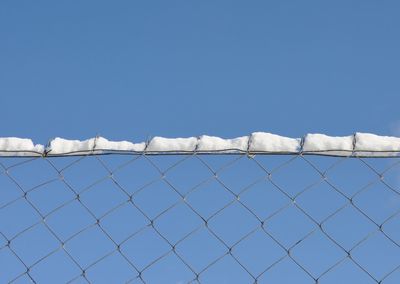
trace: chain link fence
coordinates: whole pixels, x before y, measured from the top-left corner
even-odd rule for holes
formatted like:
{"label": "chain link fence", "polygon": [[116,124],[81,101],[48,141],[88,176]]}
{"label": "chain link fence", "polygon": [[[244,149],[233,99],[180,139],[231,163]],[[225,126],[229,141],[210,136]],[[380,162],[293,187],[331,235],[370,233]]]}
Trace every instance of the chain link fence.
{"label": "chain link fence", "polygon": [[294,154],[289,155],[201,154],[195,152],[184,155],[123,155],[119,154],[54,157],[0,157],[0,283],[339,283],[400,283],[400,158],[387,158],[340,157]]}

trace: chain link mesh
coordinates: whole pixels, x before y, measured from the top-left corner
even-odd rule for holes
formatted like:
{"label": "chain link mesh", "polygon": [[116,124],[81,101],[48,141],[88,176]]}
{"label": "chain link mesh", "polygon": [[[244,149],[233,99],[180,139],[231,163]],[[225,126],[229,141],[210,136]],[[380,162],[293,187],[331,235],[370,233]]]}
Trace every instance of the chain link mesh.
{"label": "chain link mesh", "polygon": [[0,283],[386,283],[400,283],[400,158],[375,158],[290,155],[199,155],[92,155],[77,157],[0,158]]}

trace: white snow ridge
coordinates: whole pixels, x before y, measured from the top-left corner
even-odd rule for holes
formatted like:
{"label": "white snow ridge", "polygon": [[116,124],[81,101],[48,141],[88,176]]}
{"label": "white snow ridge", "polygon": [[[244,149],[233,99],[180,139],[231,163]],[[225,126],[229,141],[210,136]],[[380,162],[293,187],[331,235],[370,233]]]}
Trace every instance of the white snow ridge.
{"label": "white snow ridge", "polygon": [[45,147],[39,144],[38,145],[34,145],[31,139],[27,139],[12,137],[8,137],[4,138],[0,138],[0,156],[40,156],[43,154]]}
{"label": "white snow ridge", "polygon": [[12,137],[0,138],[0,156],[47,156],[90,155],[116,153],[153,155],[170,153],[175,154],[208,154],[212,153],[231,154],[292,154],[317,155],[372,157],[391,157],[400,156],[400,138],[364,133],[357,133],[353,135],[338,137],[328,136],[324,134],[308,134],[301,138],[291,138],[263,132],[255,132],[248,136],[229,139],[204,135],[199,137],[173,138],[155,137],[146,142],[135,143],[127,141],[110,141],[102,137],[91,138],[86,140],[69,140],[61,138],[56,138],[50,141],[47,146],[32,143],[32,140]]}

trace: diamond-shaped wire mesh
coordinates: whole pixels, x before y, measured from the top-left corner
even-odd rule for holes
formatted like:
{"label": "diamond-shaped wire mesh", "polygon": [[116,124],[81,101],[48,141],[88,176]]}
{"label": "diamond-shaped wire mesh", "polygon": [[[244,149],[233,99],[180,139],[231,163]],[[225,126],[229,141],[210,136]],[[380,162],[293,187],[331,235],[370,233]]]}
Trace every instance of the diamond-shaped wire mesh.
{"label": "diamond-shaped wire mesh", "polygon": [[0,158],[0,283],[339,283],[400,283],[400,160],[396,158],[335,157],[306,155],[193,155],[91,155],[80,157]]}

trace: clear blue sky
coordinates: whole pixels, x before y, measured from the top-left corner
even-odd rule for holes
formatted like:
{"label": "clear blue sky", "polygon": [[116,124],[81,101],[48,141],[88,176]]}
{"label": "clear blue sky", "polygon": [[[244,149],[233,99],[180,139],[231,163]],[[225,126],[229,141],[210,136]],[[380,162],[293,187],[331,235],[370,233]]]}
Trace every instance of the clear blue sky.
{"label": "clear blue sky", "polygon": [[290,136],[300,136],[307,132],[321,132],[339,135],[360,131],[392,134],[399,122],[398,107],[400,100],[400,38],[398,34],[400,22],[398,1],[254,1],[250,3],[242,1],[126,1],[70,1],[66,2],[42,1],[3,1],[0,5],[0,54],[1,136],[31,137],[42,143],[55,136],[71,138],[86,138],[99,134],[112,139],[142,140],[151,135],[180,136],[207,134],[225,136],[239,136],[254,131],[268,131]]}
{"label": "clear blue sky", "polygon": [[[400,1],[385,1],[217,1],[1,1],[0,6],[0,136],[28,137],[41,144],[56,136],[74,139],[85,139],[98,134],[112,140],[142,141],[151,136],[184,137],[204,134],[231,137],[246,135],[254,131],[265,131],[298,138],[306,133],[326,133],[332,135],[348,135],[356,131],[390,135],[400,135],[399,107],[400,103]],[[339,167],[340,177],[331,177],[336,185],[354,190],[375,175],[357,160],[355,167]],[[22,169],[18,166],[12,174],[27,190],[57,174],[48,170],[48,164],[40,159],[41,166]],[[66,175],[78,190],[106,173],[92,166],[100,167],[94,158],[87,163],[78,163]],[[304,161],[278,180],[285,188],[298,187],[298,181],[306,182],[314,180],[305,172]],[[227,176],[227,182],[242,186],[253,177],[254,171],[245,163]],[[314,260],[322,244],[318,234],[312,242],[317,248],[309,254],[303,252],[304,261],[319,269],[330,260]],[[391,247],[376,253],[373,249],[375,240],[369,248],[387,262],[398,263],[398,256]],[[287,282],[309,283],[310,279],[292,269],[293,274],[280,271],[275,272],[288,277]],[[374,214],[373,203],[383,196],[378,190],[359,199]],[[11,219],[0,210],[3,231],[21,221]],[[377,260],[367,263],[368,269],[378,274],[386,262]],[[304,206],[320,205],[327,195],[309,197]],[[272,255],[277,252],[257,250],[266,246],[255,238],[254,254]],[[222,220],[220,226],[228,236],[239,229],[228,227],[233,223]],[[45,194],[37,197],[36,202],[49,202],[67,197],[55,195],[50,198]],[[252,200],[263,210],[274,207],[255,195]],[[151,198],[141,204],[151,211],[163,197],[157,199]],[[388,194],[382,204],[392,202],[390,210],[399,205],[398,198]],[[352,225],[345,226],[338,221],[337,232],[352,232]],[[28,209],[15,207],[11,217],[29,213]],[[223,276],[211,272],[209,282],[223,281]],[[191,179],[176,178],[175,182],[186,188]],[[56,223],[66,225],[65,230],[84,218]],[[149,181],[151,170],[137,176],[138,180]],[[189,167],[180,172],[185,177],[198,173]],[[124,157],[115,157],[105,162],[115,165],[123,161]],[[207,210],[209,200],[219,200],[205,196],[199,199]],[[1,175],[0,187],[5,189],[9,179]],[[389,162],[375,159],[372,163],[385,167]],[[354,267],[344,267],[341,276],[354,271]],[[399,188],[398,174],[392,174],[393,184]],[[159,276],[167,273],[169,269],[151,275],[161,282]],[[351,234],[342,236],[346,242],[358,237]],[[173,235],[177,227],[163,228]],[[143,252],[152,251],[145,240]],[[241,282],[244,278],[233,273],[234,280]],[[99,196],[98,202],[108,201],[108,196]],[[337,283],[338,279],[332,276],[327,283]],[[256,265],[249,252],[245,258]],[[396,282],[400,277],[398,272],[390,280]],[[12,266],[5,256],[0,262]],[[78,243],[75,247],[78,254],[83,252]],[[247,180],[239,178],[240,174],[249,175]],[[25,244],[19,245],[35,249],[35,245]],[[227,271],[230,263],[220,263]],[[101,239],[89,243],[102,245]],[[353,275],[345,278],[350,281],[358,277]],[[297,223],[303,229],[307,221]],[[197,254],[201,248],[191,245]],[[362,231],[369,225],[360,224]],[[351,179],[357,173],[360,180]],[[42,236],[35,230],[34,237]],[[246,219],[237,215],[237,221]],[[335,162],[324,160],[325,165]],[[228,161],[225,156],[219,163]],[[126,179],[133,178],[128,172]],[[364,259],[361,251],[358,258]],[[168,163],[157,160],[157,164]],[[186,216],[183,210],[179,216]]]}

